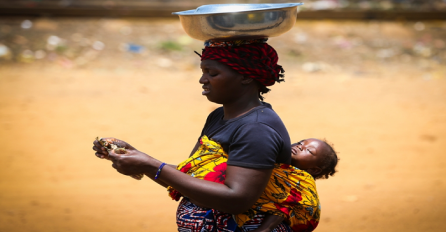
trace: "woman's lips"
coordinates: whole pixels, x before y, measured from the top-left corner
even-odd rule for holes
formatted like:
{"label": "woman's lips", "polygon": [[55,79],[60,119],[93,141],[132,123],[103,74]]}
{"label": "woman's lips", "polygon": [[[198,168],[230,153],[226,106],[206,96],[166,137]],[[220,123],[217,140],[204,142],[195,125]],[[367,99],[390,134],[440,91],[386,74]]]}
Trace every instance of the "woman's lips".
{"label": "woman's lips", "polygon": [[206,95],[210,92],[208,88],[202,88],[205,90],[202,91],[202,95]]}

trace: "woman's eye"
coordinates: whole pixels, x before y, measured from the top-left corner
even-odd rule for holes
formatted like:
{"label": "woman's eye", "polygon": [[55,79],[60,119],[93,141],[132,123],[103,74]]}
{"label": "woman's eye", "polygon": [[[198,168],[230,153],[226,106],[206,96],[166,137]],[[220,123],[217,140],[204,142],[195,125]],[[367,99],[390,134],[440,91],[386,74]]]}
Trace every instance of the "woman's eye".
{"label": "woman's eye", "polygon": [[209,75],[213,77],[218,75],[218,73],[209,73]]}

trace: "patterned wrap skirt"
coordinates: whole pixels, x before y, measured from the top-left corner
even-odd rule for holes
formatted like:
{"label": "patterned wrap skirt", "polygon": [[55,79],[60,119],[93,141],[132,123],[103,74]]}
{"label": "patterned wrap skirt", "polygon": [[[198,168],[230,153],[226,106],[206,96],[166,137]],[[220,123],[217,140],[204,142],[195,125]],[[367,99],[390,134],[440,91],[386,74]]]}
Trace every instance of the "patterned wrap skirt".
{"label": "patterned wrap skirt", "polygon": [[[178,207],[176,216],[178,229],[179,232],[245,232],[253,230],[259,227],[267,214],[260,212],[242,226],[238,227],[232,215],[212,209],[205,209],[195,205],[186,198],[183,198]],[[293,230],[284,221],[271,232],[292,232]]]}

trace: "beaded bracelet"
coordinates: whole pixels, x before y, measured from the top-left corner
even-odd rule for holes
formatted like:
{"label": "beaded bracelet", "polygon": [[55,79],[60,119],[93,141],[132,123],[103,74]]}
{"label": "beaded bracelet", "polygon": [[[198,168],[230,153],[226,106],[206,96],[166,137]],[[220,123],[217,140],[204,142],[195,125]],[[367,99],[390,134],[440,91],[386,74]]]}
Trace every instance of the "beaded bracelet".
{"label": "beaded bracelet", "polygon": [[163,167],[167,164],[166,163],[162,163],[159,167],[157,172],[154,178],[155,179],[157,179],[159,176]]}

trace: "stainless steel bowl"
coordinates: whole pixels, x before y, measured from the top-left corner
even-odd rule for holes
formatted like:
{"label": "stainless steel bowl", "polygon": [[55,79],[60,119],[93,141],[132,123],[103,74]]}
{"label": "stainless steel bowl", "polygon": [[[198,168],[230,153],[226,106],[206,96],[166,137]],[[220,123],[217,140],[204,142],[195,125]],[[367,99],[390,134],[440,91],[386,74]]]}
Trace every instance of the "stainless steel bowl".
{"label": "stainless steel bowl", "polygon": [[209,40],[228,40],[258,38],[273,37],[281,35],[291,29],[295,23],[297,15],[297,7],[304,3],[285,3],[283,4],[221,4],[203,5],[194,10],[191,10],[171,13],[179,16],[182,25],[186,33],[193,38],[204,41]]}

